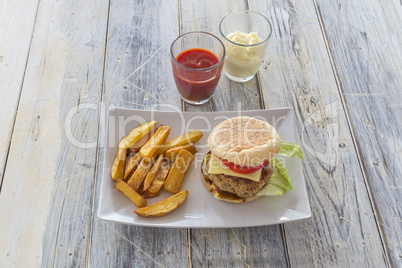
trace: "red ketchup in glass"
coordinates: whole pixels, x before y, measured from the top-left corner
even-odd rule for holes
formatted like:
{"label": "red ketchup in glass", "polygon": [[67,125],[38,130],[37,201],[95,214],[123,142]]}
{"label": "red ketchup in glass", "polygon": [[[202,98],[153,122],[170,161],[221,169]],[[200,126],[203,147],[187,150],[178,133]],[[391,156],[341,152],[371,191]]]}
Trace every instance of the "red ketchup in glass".
{"label": "red ketchup in glass", "polygon": [[208,50],[197,48],[182,51],[176,58],[176,61],[183,66],[172,64],[174,77],[179,93],[186,99],[192,101],[202,101],[210,98],[214,92],[219,81],[223,63],[219,66],[215,66],[219,61],[218,57]]}

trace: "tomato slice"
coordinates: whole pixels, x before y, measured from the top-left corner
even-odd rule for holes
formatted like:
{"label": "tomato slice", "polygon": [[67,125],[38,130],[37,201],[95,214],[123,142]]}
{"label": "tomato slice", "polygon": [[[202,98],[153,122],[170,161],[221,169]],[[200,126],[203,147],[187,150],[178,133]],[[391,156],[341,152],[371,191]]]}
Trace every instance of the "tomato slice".
{"label": "tomato slice", "polygon": [[268,163],[268,161],[267,161],[260,165],[254,166],[247,166],[237,165],[232,162],[231,162],[226,159],[221,159],[222,163],[231,170],[238,173],[243,174],[248,174],[256,172]]}

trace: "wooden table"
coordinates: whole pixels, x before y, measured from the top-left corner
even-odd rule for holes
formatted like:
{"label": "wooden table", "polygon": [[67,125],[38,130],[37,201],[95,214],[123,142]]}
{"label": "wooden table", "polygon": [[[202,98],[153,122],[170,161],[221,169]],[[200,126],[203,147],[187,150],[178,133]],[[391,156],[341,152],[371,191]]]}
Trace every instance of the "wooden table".
{"label": "wooden table", "polygon": [[[1,181],[0,204],[0,267],[129,267],[208,267],[402,267],[402,193],[402,129],[401,125],[402,109],[402,51],[401,2],[394,0],[381,1],[369,0],[341,1],[308,0],[296,1],[176,1],[98,0],[93,1],[51,0],[2,0],[0,4],[0,123],[0,167]],[[272,226],[226,229],[168,229],[131,226],[102,221],[97,216],[100,183],[105,150],[106,114],[110,106],[149,110],[152,105],[164,103],[179,107],[184,111],[212,111],[262,109],[293,106],[298,137],[305,155],[302,165],[312,212],[310,219]],[[178,35],[195,29],[218,34],[218,22],[228,11],[246,9],[262,12],[272,22],[273,31],[266,58],[256,78],[244,84],[234,83],[223,77],[213,98],[208,104],[198,107],[182,103],[176,90],[170,66],[169,46]]]}

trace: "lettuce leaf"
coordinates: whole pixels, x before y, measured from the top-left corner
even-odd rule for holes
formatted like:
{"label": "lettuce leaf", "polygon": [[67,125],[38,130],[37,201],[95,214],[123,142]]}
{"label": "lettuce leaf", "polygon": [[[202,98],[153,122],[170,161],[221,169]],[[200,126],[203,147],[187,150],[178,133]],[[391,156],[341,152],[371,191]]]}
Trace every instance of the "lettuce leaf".
{"label": "lettuce leaf", "polygon": [[[270,161],[273,172],[267,183],[261,190],[257,195],[277,196],[285,193],[289,190],[294,188],[288,175],[288,171],[280,161],[274,156]],[[292,143],[284,141],[281,141],[281,146],[279,152],[276,154],[293,158],[296,154],[300,159],[304,159],[301,147]]]}
{"label": "lettuce leaf", "polygon": [[288,171],[284,166],[278,159],[274,157],[270,160],[271,166],[273,170],[273,173],[266,184],[257,195],[261,195],[274,196],[281,195],[285,193],[289,190],[294,188],[290,180],[288,175]]}
{"label": "lettuce leaf", "polygon": [[283,141],[281,141],[281,146],[279,152],[276,154],[289,157],[293,157],[297,154],[300,159],[304,159],[302,151],[300,146],[294,144],[289,142]]}

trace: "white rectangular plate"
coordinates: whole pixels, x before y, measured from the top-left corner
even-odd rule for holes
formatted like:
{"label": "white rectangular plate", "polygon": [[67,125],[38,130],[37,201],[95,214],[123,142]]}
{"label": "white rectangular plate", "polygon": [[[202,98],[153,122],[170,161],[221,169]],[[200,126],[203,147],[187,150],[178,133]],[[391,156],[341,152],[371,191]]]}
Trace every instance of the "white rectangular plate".
{"label": "white rectangular plate", "polygon": [[[276,128],[281,138],[286,141],[296,143],[296,137],[293,111],[290,107],[282,109],[260,110],[225,112],[187,112],[175,111],[171,112],[121,109],[113,109],[109,111],[105,158],[101,187],[98,215],[101,219],[116,222],[141,226],[191,228],[220,228],[257,226],[277,224],[308,218],[311,214],[300,159],[296,158],[277,157],[284,161],[294,188],[282,196],[264,197],[252,202],[243,204],[231,204],[216,200],[202,184],[200,168],[204,156],[209,150],[206,145],[209,134],[216,125],[228,118],[241,115],[252,116],[268,122]],[[157,125],[164,125],[171,126],[171,131],[168,140],[176,137],[192,129],[200,129],[204,134],[203,138],[197,143],[197,151],[196,156],[183,184],[182,189],[187,189],[189,193],[187,200],[175,211],[169,215],[158,218],[142,218],[132,212],[137,209],[135,205],[121,193],[113,188],[114,184],[110,172],[119,141],[122,137],[139,124],[151,120],[158,120]],[[172,196],[162,189],[159,197],[148,199],[148,204],[156,203],[170,196]]]}

